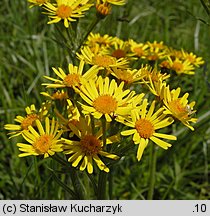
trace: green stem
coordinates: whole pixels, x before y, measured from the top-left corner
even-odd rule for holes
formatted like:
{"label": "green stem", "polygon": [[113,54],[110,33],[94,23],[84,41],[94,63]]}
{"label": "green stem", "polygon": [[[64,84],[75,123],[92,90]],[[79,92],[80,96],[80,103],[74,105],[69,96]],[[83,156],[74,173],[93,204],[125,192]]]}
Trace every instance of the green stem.
{"label": "green stem", "polygon": [[114,171],[110,170],[108,178],[109,186],[109,199],[112,200],[113,198],[113,172]]}
{"label": "green stem", "polygon": [[106,198],[106,189],[107,177],[107,173],[103,172],[105,171],[100,171],[98,181],[98,190],[97,199],[100,200],[105,200]]}
{"label": "green stem", "polygon": [[154,199],[153,198],[154,190],[155,180],[156,164],[156,151],[155,146],[153,143],[151,146],[150,153],[150,157],[149,172],[149,186],[148,195],[147,199],[150,200]]}
{"label": "green stem", "polygon": [[97,24],[101,19],[99,16],[96,16],[94,20],[93,18],[93,20],[89,27],[88,28],[88,29],[84,36],[80,42],[77,48],[77,51],[80,49],[84,42],[87,38],[90,33],[95,27]]}
{"label": "green stem", "polygon": [[68,166],[70,169],[69,174],[70,172],[70,177],[72,182],[73,188],[74,186],[74,191],[77,196],[77,199],[84,199],[84,195],[82,185],[77,173],[75,169],[75,168],[72,167],[69,163],[59,156],[60,155],[55,154],[55,155],[51,157],[63,166]]}
{"label": "green stem", "polygon": [[70,170],[70,175],[74,189],[75,193],[77,194],[77,198],[80,200],[83,200],[84,198],[84,194],[81,182],[78,176],[78,174],[75,169],[76,168],[71,167]]}
{"label": "green stem", "polygon": [[[98,181],[98,191],[97,198],[100,200],[105,200],[106,198],[106,189],[107,177],[107,173],[103,171],[100,171]],[[106,150],[106,119],[104,118],[102,118],[102,132],[103,136],[102,134],[103,146],[103,150]]]}

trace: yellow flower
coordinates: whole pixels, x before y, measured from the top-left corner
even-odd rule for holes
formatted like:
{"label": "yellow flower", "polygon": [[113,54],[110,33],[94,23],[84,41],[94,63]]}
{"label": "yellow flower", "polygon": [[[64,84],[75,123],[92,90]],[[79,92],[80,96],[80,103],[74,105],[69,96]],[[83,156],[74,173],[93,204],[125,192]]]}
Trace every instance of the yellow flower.
{"label": "yellow flower", "polygon": [[161,71],[157,70],[156,68],[152,68],[152,67],[147,65],[143,66],[142,64],[140,71],[143,76],[144,74],[144,80],[147,81],[158,82],[160,80],[162,81],[168,79],[170,76],[170,74],[165,73],[161,73]]}
{"label": "yellow flower", "polygon": [[128,60],[132,60],[136,58],[132,57],[134,56],[133,52],[131,52],[130,45],[128,41],[124,41],[116,37],[112,39],[114,40],[113,41],[111,45],[112,46],[107,47],[107,49],[102,50],[101,54],[102,54],[114,57],[117,59],[119,59],[123,58]]}
{"label": "yellow flower", "polygon": [[[79,140],[62,139],[65,143],[64,150],[64,154],[69,154],[71,155],[67,161],[71,162],[73,167],[75,167],[79,166],[81,171],[87,169],[88,173],[93,173],[93,162],[94,160],[97,166],[98,166],[100,170],[102,170],[106,172],[109,172],[109,168],[105,165],[101,158],[101,156],[116,160],[116,159],[120,158],[118,156],[107,152],[103,151],[103,143],[101,139],[100,139],[102,135],[102,131],[100,130],[95,134],[93,136],[91,124],[89,115],[88,117],[87,115],[85,119],[81,117],[78,124],[77,125],[71,124],[70,125],[71,128],[74,133],[79,139]],[[106,144],[110,144],[114,142],[118,141],[118,136],[113,136],[106,139]]]}
{"label": "yellow flower", "polygon": [[123,58],[117,59],[114,57],[107,55],[98,54],[94,53],[93,52],[89,47],[85,46],[82,50],[81,48],[81,54],[76,53],[79,59],[84,61],[89,64],[92,65],[96,66],[100,68],[109,69],[114,67],[121,68],[127,68],[128,64],[128,62],[127,60]]}
{"label": "yellow flower", "polygon": [[56,3],[54,4],[47,2],[48,3],[44,4],[44,8],[49,12],[46,12],[52,20],[48,22],[48,24],[57,23],[61,21],[62,20],[64,20],[64,25],[67,29],[69,26],[69,22],[72,22],[77,20],[77,18],[83,17],[85,11],[89,10],[89,8],[94,4],[87,4],[88,0],[56,0]]}
{"label": "yellow flower", "polygon": [[98,33],[95,33],[95,34],[91,32],[88,37],[86,43],[87,46],[95,53],[96,49],[98,52],[98,50],[100,51],[101,49],[109,47],[112,43],[113,41],[113,37],[108,35],[109,34],[106,34],[102,36]]}
{"label": "yellow flower", "polygon": [[19,143],[16,144],[20,148],[18,149],[24,153],[19,154],[19,157],[22,157],[32,155],[36,156],[40,155],[44,155],[44,159],[55,154],[55,152],[61,152],[63,151],[62,146],[62,142],[63,142],[60,138],[62,134],[62,130],[58,132],[58,124],[53,117],[51,124],[48,117],[46,117],[45,122],[45,130],[43,127],[39,119],[35,121],[38,131],[33,128],[35,127],[29,126],[28,128],[29,130],[22,133],[23,138],[28,142],[31,144]]}
{"label": "yellow flower", "polygon": [[180,121],[186,126],[192,130],[194,130],[194,128],[190,125],[190,121],[191,122],[195,123],[197,120],[196,118],[192,118],[191,115],[196,112],[193,108],[195,104],[195,101],[194,101],[189,104],[187,99],[189,95],[189,93],[185,93],[182,97],[179,97],[181,90],[180,88],[174,89],[171,92],[168,85],[167,89],[166,87],[165,89],[164,98],[163,103],[164,101],[166,111],[163,112],[166,114],[172,115],[172,116]]}
{"label": "yellow flower", "polygon": [[84,80],[88,80],[94,78],[94,76],[96,76],[98,72],[98,70],[97,66],[95,66],[91,67],[88,71],[86,71],[83,75],[84,61],[80,61],[79,67],[75,66],[72,65],[74,64],[69,64],[69,68],[68,66],[69,73],[67,74],[64,72],[62,68],[58,68],[58,70],[54,68],[52,68],[54,72],[60,79],[56,79],[48,76],[44,76],[45,78],[50,80],[54,82],[55,83],[43,83],[42,85],[48,86],[46,87],[49,88],[63,88],[65,87],[74,88],[74,90],[78,90],[76,89],[79,88]]}
{"label": "yellow flower", "polygon": [[148,48],[148,50],[146,58],[147,59],[150,61],[154,61],[164,58],[167,54],[167,47],[163,44],[162,40],[161,42],[154,41],[153,43],[149,42],[147,42]]}
{"label": "yellow flower", "polygon": [[50,106],[50,102],[47,102],[43,103],[41,108],[38,112],[34,104],[25,108],[26,114],[26,116],[22,116],[18,115],[14,120],[14,121],[19,123],[18,125],[16,124],[7,124],[3,127],[7,130],[11,130],[15,132],[13,132],[7,133],[12,136],[8,137],[11,138],[21,135],[26,129],[27,131],[29,126],[34,126],[35,120],[39,119],[42,120],[44,116],[46,116],[48,112]]}
{"label": "yellow flower", "polygon": [[184,61],[177,58],[174,60],[173,61],[171,57],[168,57],[169,65],[169,69],[173,70],[174,71],[178,74],[187,74],[191,75],[195,73],[194,70],[195,69],[193,65],[187,60],[184,60]]}
{"label": "yellow flower", "polygon": [[126,84],[130,84],[138,82],[143,79],[145,75],[146,74],[142,73],[141,69],[137,70],[138,69],[129,70],[131,69],[123,69],[125,70],[121,69],[113,68],[113,72],[111,74],[117,78],[118,80],[126,82],[124,83]]}
{"label": "yellow flower", "polygon": [[[67,109],[66,107],[67,114],[67,118],[64,116],[56,109],[54,111],[56,115],[59,119],[63,127],[61,128],[65,131],[70,131],[69,123],[70,124],[74,124],[75,126],[78,125],[79,120],[80,116],[81,116],[79,111],[77,107],[73,105],[73,104],[70,99],[67,99]],[[70,137],[73,136],[71,132],[69,135]]]}
{"label": "yellow flower", "polygon": [[125,130],[120,133],[124,136],[133,135],[133,140],[135,144],[139,144],[137,153],[137,157],[138,161],[141,159],[144,150],[148,144],[149,140],[153,141],[155,143],[159,146],[164,149],[169,149],[167,148],[172,146],[168,143],[158,138],[170,139],[168,140],[176,140],[176,137],[172,135],[157,133],[156,130],[166,127],[171,124],[173,123],[173,119],[169,117],[166,117],[163,113],[164,108],[159,108],[154,114],[155,105],[155,101],[153,101],[147,113],[147,103],[148,105],[147,99],[143,99],[142,107],[140,111],[135,109],[131,111],[131,118],[129,117],[125,117],[123,123],[134,129]]}
{"label": "yellow flower", "polygon": [[[96,119],[100,119],[100,118],[105,115],[106,121],[111,122],[113,117],[124,115],[128,114],[134,107],[128,105],[133,103],[135,92],[128,90],[123,90],[124,82],[121,82],[119,87],[114,79],[110,81],[108,77],[104,79],[100,76],[96,82],[92,80],[81,86],[81,90],[80,95],[82,98],[88,105],[82,104],[83,114],[92,114]],[[142,94],[135,98],[135,104],[140,103],[142,98]]]}
{"label": "yellow flower", "polygon": [[146,58],[146,57],[148,54],[148,46],[149,48],[148,44],[140,43],[135,42],[134,40],[130,39],[129,42],[131,49],[131,50],[134,54],[136,56],[140,58]]}
{"label": "yellow flower", "polygon": [[202,57],[198,57],[194,54],[192,52],[188,53],[183,50],[182,51],[183,59],[188,61],[195,66],[198,67],[203,64],[204,64],[204,59],[203,61]]}
{"label": "yellow flower", "polygon": [[56,91],[55,92],[51,94],[47,92],[43,92],[39,93],[42,94],[44,96],[48,97],[53,100],[64,100],[68,98],[68,96],[67,92],[63,91],[65,90],[58,91],[60,90]]}
{"label": "yellow flower", "polygon": [[149,83],[146,83],[145,81],[145,83],[149,89],[151,93],[157,97],[158,99],[158,100],[162,101],[164,98],[166,86],[166,82],[162,81],[161,79],[156,82],[153,82],[150,78]]}
{"label": "yellow flower", "polygon": [[30,4],[29,8],[30,6],[30,8],[34,6],[41,6],[48,2],[50,2],[50,0],[28,0],[28,1]]}

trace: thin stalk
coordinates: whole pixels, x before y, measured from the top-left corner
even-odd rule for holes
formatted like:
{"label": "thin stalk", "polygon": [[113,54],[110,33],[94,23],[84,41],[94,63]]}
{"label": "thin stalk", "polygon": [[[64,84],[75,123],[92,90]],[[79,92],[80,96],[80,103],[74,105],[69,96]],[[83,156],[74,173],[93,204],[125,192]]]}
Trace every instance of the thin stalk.
{"label": "thin stalk", "polygon": [[100,200],[105,200],[106,198],[106,189],[107,177],[107,173],[103,172],[105,171],[100,171],[98,181],[98,190],[97,199]]}
{"label": "thin stalk", "polygon": [[70,170],[70,175],[74,189],[75,193],[77,194],[77,198],[80,200],[83,200],[84,198],[84,193],[83,189],[82,184],[78,176],[78,174],[75,169],[76,168],[71,167]]}
{"label": "thin stalk", "polygon": [[89,27],[88,28],[88,29],[84,36],[80,42],[77,48],[77,51],[80,49],[84,42],[87,38],[90,33],[95,27],[101,19],[99,16],[96,16],[94,20],[93,18],[93,20]]}
{"label": "thin stalk", "polygon": [[[107,173],[103,171],[100,171],[98,181],[98,191],[97,198],[100,200],[105,200],[106,198],[106,189],[107,177]],[[104,118],[102,118],[102,130],[103,136],[102,134],[103,145],[103,149],[106,150],[106,119]]]}
{"label": "thin stalk", "polygon": [[86,173],[92,185],[94,190],[94,194],[97,195],[98,188],[95,180],[93,176],[87,172]]}
{"label": "thin stalk", "polygon": [[109,192],[108,190],[109,194],[109,199],[112,200],[113,198],[113,172],[114,171],[110,170],[108,178],[109,186]]}
{"label": "thin stalk", "polygon": [[150,148],[151,148],[150,151],[150,156],[149,171],[149,187],[147,199],[150,200],[154,199],[153,198],[154,191],[155,181],[156,165],[156,151],[155,146],[153,143]]}
{"label": "thin stalk", "polygon": [[70,177],[72,182],[73,188],[74,186],[74,191],[77,196],[77,199],[84,199],[84,197],[81,181],[80,181],[77,173],[75,169],[72,166],[71,167],[69,163],[62,158],[56,154],[52,157],[52,158],[62,165],[63,166],[68,166],[70,169]]}

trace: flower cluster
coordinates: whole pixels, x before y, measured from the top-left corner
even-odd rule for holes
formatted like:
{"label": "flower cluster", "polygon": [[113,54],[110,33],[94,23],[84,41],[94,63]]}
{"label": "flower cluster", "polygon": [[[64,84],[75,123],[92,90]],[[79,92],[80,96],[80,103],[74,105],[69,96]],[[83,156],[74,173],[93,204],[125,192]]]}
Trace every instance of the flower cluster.
{"label": "flower cluster", "polygon": [[[32,105],[26,108],[26,116],[18,116],[14,119],[19,124],[6,124],[5,129],[12,130],[9,137],[22,136],[28,144],[22,143],[17,144],[21,152],[20,157],[31,155],[48,157],[60,152],[67,155],[68,159],[72,166],[77,167],[82,171],[87,169],[88,173],[93,173],[93,161],[101,171],[109,172],[108,164],[113,160],[119,160],[122,155],[118,149],[129,144],[127,136],[132,137],[133,146],[138,145],[136,156],[138,161],[142,158],[143,153],[150,141],[167,150],[171,145],[168,141],[178,139],[172,133],[172,125],[176,120],[194,131],[194,127],[189,123],[197,121],[193,116],[195,112],[194,108],[195,102],[188,102],[188,92],[181,96],[181,88],[170,89],[170,76],[184,74],[190,75],[194,73],[194,69],[203,63],[202,58],[182,50],[175,50],[158,41],[142,43],[138,43],[133,40],[124,41],[116,37],[91,33],[81,49],[77,54],[78,66],[70,63],[68,68],[51,68],[55,75],[49,76],[43,76],[49,81],[43,84],[48,90],[40,93],[48,99],[43,104],[39,111]],[[62,0],[52,5],[47,1],[32,1],[41,4],[52,12],[65,3],[79,11],[79,17],[87,7],[87,1],[68,1]],[[125,1],[102,1],[105,3],[121,4]],[[73,18],[63,17],[65,25]],[[61,19],[52,15],[52,23]],[[67,14],[69,8],[64,8]],[[72,17],[77,13],[72,12]],[[113,129],[113,125],[118,128]]]}
{"label": "flower cluster", "polygon": [[44,11],[43,13],[48,15],[48,16],[50,20],[47,24],[59,23],[57,22],[63,21],[66,28],[69,28],[69,23],[72,22],[76,21],[80,18],[85,16],[85,12],[89,10],[94,5],[99,15],[103,16],[107,16],[110,12],[113,4],[114,5],[120,6],[125,4],[125,0],[97,0],[93,1],[89,0],[28,0],[29,4],[30,2],[30,7],[37,6],[41,6]]}

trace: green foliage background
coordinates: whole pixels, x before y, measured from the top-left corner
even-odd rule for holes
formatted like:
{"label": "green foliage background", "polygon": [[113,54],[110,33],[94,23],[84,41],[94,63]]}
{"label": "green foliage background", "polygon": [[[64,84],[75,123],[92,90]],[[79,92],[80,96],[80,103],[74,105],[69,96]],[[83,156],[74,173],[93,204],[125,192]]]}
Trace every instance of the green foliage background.
{"label": "green foliage background", "polygon": [[[175,130],[179,140],[167,152],[158,148],[158,156],[154,199],[210,199],[210,92],[210,51],[210,29],[209,24],[210,18],[199,0],[182,1],[178,0],[173,1],[165,0],[129,0],[125,6],[113,8],[112,14],[97,25],[94,31],[126,39],[131,38],[139,42],[154,41],[163,41],[167,45],[175,48],[193,52],[197,55],[203,57],[206,62],[204,66],[197,70],[194,76],[183,75],[179,77],[173,85],[182,87],[182,92],[189,91],[191,100],[197,100],[196,106],[198,121],[193,132],[186,128],[179,125]],[[28,9],[27,0],[1,0],[0,5],[0,132],[0,199],[70,199],[71,197],[64,189],[57,184],[55,175],[50,169],[58,170],[57,164],[50,160],[45,161],[34,157],[18,158],[18,149],[16,145],[19,138],[8,140],[7,132],[3,128],[4,124],[13,122],[16,115],[24,112],[24,108],[33,103],[38,107],[44,99],[39,92],[45,89],[40,85],[44,80],[42,76],[52,74],[51,66],[57,67],[68,63],[68,54],[62,46],[58,46],[53,39],[55,30],[53,25],[46,25],[47,17],[40,13],[39,8]],[[114,180],[114,199],[144,199],[148,188],[149,153],[147,149],[140,163],[136,162],[135,152],[128,153],[128,157],[123,158],[113,176],[117,176]],[[62,182],[71,185],[71,181],[67,170],[60,170],[56,174]],[[87,26],[94,12],[92,8],[86,18],[82,18],[83,26]],[[88,193],[90,186],[89,182],[84,182],[87,199],[93,198]],[[79,173],[81,180],[84,174]]]}

